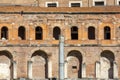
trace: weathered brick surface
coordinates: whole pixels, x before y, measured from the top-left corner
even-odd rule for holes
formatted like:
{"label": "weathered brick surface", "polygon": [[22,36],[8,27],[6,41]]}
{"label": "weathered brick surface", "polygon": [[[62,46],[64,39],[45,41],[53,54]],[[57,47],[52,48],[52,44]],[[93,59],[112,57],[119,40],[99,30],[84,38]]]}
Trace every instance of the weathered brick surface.
{"label": "weathered brick surface", "polygon": [[[31,57],[31,56],[35,51],[40,50],[44,51],[49,57],[48,56],[48,60],[52,61],[52,73],[51,73],[53,77],[58,77],[58,53],[59,51],[57,47],[1,47],[0,49],[1,51],[5,50],[10,52],[12,54],[13,58],[17,63],[17,74],[18,78],[21,77],[27,77],[27,62],[28,60],[32,60]],[[115,56],[115,61],[117,62],[118,68],[120,64],[119,63],[119,47],[102,47],[102,50],[101,47],[65,47],[65,60],[67,60],[67,58],[66,58],[69,52],[73,51],[71,50],[76,50],[80,52],[83,58],[82,62],[84,63],[85,62],[87,67],[86,68],[87,77],[92,78],[96,77],[95,76],[95,63],[96,61],[100,61],[100,57],[101,53],[105,50],[109,50],[113,52]],[[42,77],[44,77],[44,70],[42,66],[43,61],[44,62],[43,60],[41,64],[41,62],[39,63],[39,62],[35,64],[33,61],[33,77],[35,73],[36,74],[39,74],[39,70],[42,71],[40,75],[38,76],[43,75]],[[74,74],[69,75],[70,77],[74,77],[74,76],[76,73],[77,72],[73,72]],[[39,64],[40,64],[42,68],[41,69],[37,69],[41,67],[35,68],[40,65]],[[73,64],[71,62],[71,65],[73,65],[75,66],[77,64],[73,63]],[[21,50],[25,52],[23,53],[19,53]],[[6,59],[4,57],[0,57],[2,60],[2,58]],[[68,70],[68,74],[70,74],[69,72]],[[71,68],[73,66],[69,67]],[[36,59],[38,60],[37,57]],[[48,69],[50,68],[49,66]],[[68,63],[69,65],[69,62]]]}
{"label": "weathered brick surface", "polygon": [[[59,49],[58,45],[59,41],[54,39],[53,36],[53,29],[56,25],[57,26],[61,29],[61,34],[64,35],[65,39],[65,61],[68,65],[66,70],[68,78],[75,78],[80,77],[78,73],[82,75],[82,73],[81,66],[84,62],[86,66],[86,77],[89,78],[96,78],[95,69],[95,65],[96,61],[98,61],[102,63],[104,57],[105,59],[109,60],[109,62],[105,64],[110,66],[110,60],[105,57],[100,54],[107,50],[106,54],[110,54],[113,53],[115,58],[114,60],[117,64],[118,68],[119,76],[120,77],[120,46],[120,14],[118,13],[113,14],[109,13],[105,14],[101,13],[97,14],[93,14],[89,13],[85,14],[84,13],[80,14],[72,14],[68,13],[73,11],[73,12],[76,10],[69,9],[69,12],[67,13],[65,14],[61,13],[57,14],[51,14],[47,13],[47,10],[45,10],[46,14],[0,14],[0,33],[3,26],[6,26],[8,29],[8,40],[0,40],[0,79],[4,78],[4,77],[9,79],[10,77],[13,78],[13,64],[12,66],[13,61],[16,61],[17,71],[17,78],[24,77],[22,78],[27,78],[29,73],[28,72],[28,61],[32,61],[32,73],[33,78],[52,78],[50,77],[58,78],[59,58]],[[38,25],[39,26],[43,29],[43,40],[35,40],[35,29]],[[26,31],[26,39],[24,40],[20,40],[18,36],[18,29],[20,26],[24,26]],[[71,27],[73,26],[77,26],[78,28],[78,40],[71,40]],[[88,37],[88,27],[91,26],[95,27],[95,34],[96,39],[94,40],[89,40]],[[104,40],[104,27],[108,25],[111,29],[111,39],[109,40]],[[21,9],[12,7],[12,11],[14,9],[19,12]],[[20,7],[24,10],[29,9],[25,7],[24,7]],[[95,12],[97,8],[93,8],[91,9]],[[100,10],[104,12],[105,10],[101,8],[99,8]],[[6,9],[6,11],[10,12],[9,8]],[[57,9],[57,8],[51,10],[54,12]],[[5,73],[5,72],[12,73],[9,75]],[[118,6],[115,10],[119,11]],[[107,8],[107,11],[109,11],[113,12]],[[66,11],[62,9],[61,11],[67,12]],[[32,11],[33,7],[29,10]],[[79,9],[75,9],[78,10],[75,12],[79,11]],[[73,54],[70,53],[72,50]],[[51,63],[52,66],[50,66],[50,61]],[[103,70],[107,68],[102,68]],[[1,13],[2,9],[0,8]],[[38,13],[39,11],[37,7]],[[109,57],[111,58],[111,54]],[[109,4],[112,5],[112,3]],[[104,72],[103,73],[106,75]],[[1,75],[4,74],[3,76]]]}
{"label": "weathered brick surface", "polygon": [[[46,2],[58,2],[59,3],[59,7],[69,7],[69,1],[82,1],[82,6],[85,7],[91,6],[89,7],[93,6],[93,1],[95,0],[13,0],[15,1],[7,0],[1,0],[0,4],[1,2],[1,5],[7,4],[8,5],[23,5],[32,6],[36,6],[45,7]],[[106,0],[106,5],[109,6],[117,5],[117,1],[119,0]]]}

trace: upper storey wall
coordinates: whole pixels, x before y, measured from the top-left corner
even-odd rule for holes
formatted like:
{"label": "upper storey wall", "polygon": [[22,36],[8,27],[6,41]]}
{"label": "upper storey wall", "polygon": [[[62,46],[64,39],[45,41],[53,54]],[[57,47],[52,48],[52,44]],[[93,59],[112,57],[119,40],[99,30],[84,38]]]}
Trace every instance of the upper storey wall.
{"label": "upper storey wall", "polygon": [[57,3],[58,7],[70,7],[70,3],[73,2],[71,3],[76,3],[80,2],[81,7],[89,7],[94,6],[94,2],[97,1],[104,1],[105,5],[108,6],[114,6],[119,4],[120,0],[63,0],[65,1],[61,0],[1,0],[0,3],[0,5],[3,5],[1,6],[6,5],[18,5],[31,6],[35,6],[46,7],[46,3],[52,2],[55,3],[53,2]]}
{"label": "upper storey wall", "polygon": [[26,3],[27,4],[34,3],[35,0],[1,0],[0,3],[3,4],[1,3],[6,4],[25,4]]}

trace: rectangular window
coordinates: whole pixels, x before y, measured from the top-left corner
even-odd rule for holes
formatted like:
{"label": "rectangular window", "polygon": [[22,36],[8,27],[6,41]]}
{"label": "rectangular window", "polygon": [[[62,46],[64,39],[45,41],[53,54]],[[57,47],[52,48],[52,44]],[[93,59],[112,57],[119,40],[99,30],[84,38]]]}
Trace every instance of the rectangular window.
{"label": "rectangular window", "polygon": [[69,1],[69,7],[82,7],[82,1]]}
{"label": "rectangular window", "polygon": [[106,4],[106,0],[93,0],[93,6],[105,6]]}
{"label": "rectangular window", "polygon": [[48,2],[47,7],[57,7],[57,3],[49,3]]}
{"label": "rectangular window", "polygon": [[95,6],[104,6],[104,1],[96,1],[95,4]]}
{"label": "rectangular window", "polygon": [[80,3],[71,3],[71,7],[80,7],[81,6]]}
{"label": "rectangular window", "polygon": [[72,69],[77,69],[77,66],[72,66]]}

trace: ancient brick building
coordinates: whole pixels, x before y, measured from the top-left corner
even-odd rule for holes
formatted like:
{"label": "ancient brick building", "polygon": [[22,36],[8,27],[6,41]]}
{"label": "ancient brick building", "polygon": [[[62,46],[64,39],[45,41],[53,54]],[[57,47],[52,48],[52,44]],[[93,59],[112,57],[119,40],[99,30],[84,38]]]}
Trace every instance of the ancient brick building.
{"label": "ancient brick building", "polygon": [[65,70],[64,69],[65,75],[65,79],[75,79],[79,78],[84,79],[82,78],[101,79],[120,79],[120,6],[120,0],[0,0],[0,79],[5,79],[10,80],[22,78],[25,78],[37,80],[52,78],[59,78],[59,39],[60,34],[64,36],[65,38],[64,52],[65,60],[64,66]]}

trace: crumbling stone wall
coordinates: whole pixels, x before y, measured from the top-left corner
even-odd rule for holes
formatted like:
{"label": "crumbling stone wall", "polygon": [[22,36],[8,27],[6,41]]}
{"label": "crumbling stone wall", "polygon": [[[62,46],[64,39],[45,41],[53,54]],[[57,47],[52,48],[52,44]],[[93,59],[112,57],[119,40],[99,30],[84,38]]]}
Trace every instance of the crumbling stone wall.
{"label": "crumbling stone wall", "polygon": [[[8,39],[6,40],[1,37],[0,44],[0,51],[8,51],[10,55],[12,55],[13,58],[11,62],[12,65],[14,61],[17,63],[12,66],[11,74],[13,75],[8,75],[4,74],[5,77],[8,76],[12,78],[18,78],[22,77],[24,78],[28,78],[29,72],[28,73],[29,70],[28,61],[32,61],[32,69],[31,74],[32,74],[31,78],[54,78],[52,77],[58,78],[59,70],[58,72],[59,65],[58,61],[59,57],[58,58],[59,50],[59,46],[58,48],[59,41],[54,39],[53,34],[53,28],[56,26],[60,28],[61,29],[61,33],[65,38],[65,61],[65,65],[67,65],[68,69],[65,69],[66,74],[65,77],[68,78],[76,78],[80,77],[76,75],[81,74],[81,78],[86,78],[84,77],[91,78],[96,78],[95,68],[96,70],[95,64],[97,61],[102,65],[101,57],[101,53],[107,50],[113,53],[115,57],[114,61],[117,65],[117,66],[116,70],[119,71],[115,73],[119,75],[119,76],[115,76],[113,75],[114,78],[119,78],[120,72],[119,68],[120,66],[120,48],[119,43],[120,45],[119,33],[120,19],[120,15],[119,13],[113,14],[83,14],[69,14],[71,13],[65,14],[61,13],[57,14],[51,14],[47,13],[45,14],[0,14],[0,33],[3,26],[6,26],[8,29]],[[35,40],[35,29],[38,25],[39,26],[43,29],[43,40]],[[26,39],[24,40],[20,40],[18,34],[18,29],[20,26],[24,26],[26,31]],[[71,40],[71,27],[73,26],[77,26],[78,28],[78,40]],[[104,27],[108,25],[111,29],[111,39],[109,40],[104,40]],[[95,40],[89,40],[88,37],[88,27],[91,26],[95,27]],[[6,59],[6,58],[0,56],[1,62],[2,60],[1,64],[7,61],[7,65],[11,65],[10,64],[11,57],[10,59]],[[41,54],[41,51],[45,54],[46,54],[46,57],[43,57],[43,55],[36,56],[32,57],[32,56],[36,51],[40,51],[38,54]],[[80,52],[72,56],[68,56],[69,53],[72,52],[74,53],[74,51]],[[82,61],[77,61],[81,59],[77,54],[81,54],[82,58]],[[0,68],[4,71],[8,70],[8,66],[3,66],[7,68],[5,69]],[[75,68],[77,67],[77,69],[72,72],[71,67]],[[105,67],[109,68],[109,62]],[[69,57],[72,57],[71,60],[67,61]],[[109,77],[105,75],[104,79]],[[102,69],[106,70],[103,65]],[[45,63],[47,63],[47,65],[45,68]],[[74,63],[74,59],[75,61],[77,63]],[[2,72],[0,72],[1,76]],[[101,75],[99,75],[102,79]],[[106,74],[107,72],[105,73],[102,74]],[[39,74],[40,76],[36,75]]]}

